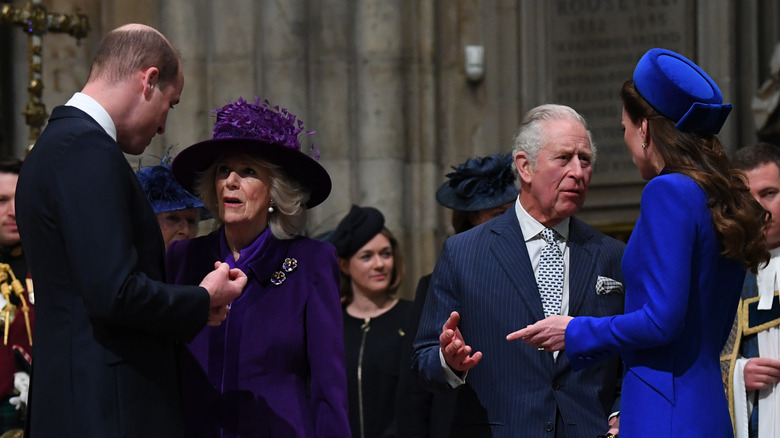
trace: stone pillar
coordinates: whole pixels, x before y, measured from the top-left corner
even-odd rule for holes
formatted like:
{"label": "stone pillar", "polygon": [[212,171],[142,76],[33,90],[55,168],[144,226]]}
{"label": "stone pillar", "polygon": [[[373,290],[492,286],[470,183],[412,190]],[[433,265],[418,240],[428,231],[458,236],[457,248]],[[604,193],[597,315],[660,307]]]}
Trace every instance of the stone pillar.
{"label": "stone pillar", "polygon": [[432,272],[441,244],[442,212],[435,200],[435,192],[442,178],[439,161],[442,149],[438,131],[432,128],[436,125],[436,73],[435,69],[436,31],[432,23],[436,14],[433,0],[415,2],[403,11],[406,25],[404,32],[409,54],[403,58],[408,60],[402,71],[407,80],[404,94],[407,131],[406,141],[409,152],[408,175],[405,179],[404,194],[405,202],[408,206],[405,231],[403,235],[407,273],[405,290],[412,299],[419,278]]}
{"label": "stone pillar", "polygon": [[[165,132],[160,142],[155,144],[159,149],[152,151],[151,147],[147,149],[147,154],[152,153],[161,158],[167,153],[172,157],[194,143],[210,138],[213,119],[210,114],[211,104],[209,100],[208,51],[203,49],[209,47],[212,27],[209,17],[199,12],[207,8],[211,2],[204,0],[165,0],[160,5],[160,30],[180,52],[185,85],[182,94],[180,104],[175,106],[169,113]],[[144,161],[145,166],[158,164],[151,157],[148,162]]]}
{"label": "stone pillar", "polygon": [[[212,110],[243,96],[247,100],[253,99],[260,92],[257,88],[257,72],[262,66],[257,59],[258,45],[262,43],[265,30],[259,23],[262,6],[253,0],[231,0],[229,9],[223,2],[207,2],[210,7],[210,13],[207,18],[210,31],[207,52],[208,59],[206,67],[208,94],[208,109]],[[209,114],[209,133],[214,123],[213,115]]]}
{"label": "stone pillar", "polygon": [[353,184],[351,179],[353,162],[351,158],[354,118],[352,100],[354,96],[354,69],[352,28],[354,24],[349,3],[341,0],[325,0],[316,2],[310,11],[311,17],[309,43],[310,119],[304,119],[308,128],[317,131],[312,138],[315,145],[320,151],[320,162],[329,172],[333,185],[331,194],[327,201],[309,212],[309,229],[312,235],[317,236],[333,229],[355,201],[351,193]]}
{"label": "stone pillar", "polygon": [[256,37],[260,45],[259,49],[257,80],[257,89],[273,104],[286,108],[306,122],[308,118],[306,99],[308,91],[307,82],[307,21],[307,6],[305,0],[263,0],[255,18]]}
{"label": "stone pillar", "polygon": [[385,214],[387,227],[398,232],[405,223],[404,217],[409,207],[404,197],[404,165],[407,158],[404,131],[404,115],[403,82],[401,72],[402,55],[401,18],[399,7],[394,3],[383,0],[366,0],[357,2],[355,13],[355,55],[356,59],[355,108],[355,136],[352,155],[357,161],[357,167],[352,169],[354,184],[353,198],[358,204],[375,206]]}
{"label": "stone pillar", "polygon": [[[524,113],[523,109],[518,105],[521,87],[519,73],[521,60],[519,56],[520,36],[522,30],[519,23],[519,6],[515,0],[495,0],[493,5],[483,17],[482,26],[484,30],[486,48],[494,48],[486,53],[486,76],[489,80],[487,92],[488,100],[482,112],[484,118],[494,121],[478,154],[483,155],[495,153],[509,153],[512,149],[511,141]],[[512,35],[512,38],[507,38],[506,35]]]}
{"label": "stone pillar", "polygon": [[[366,0],[357,2],[355,13],[355,127],[355,136],[351,155],[356,161],[357,165],[351,169],[353,183],[352,200],[361,205],[376,206],[385,216],[387,227],[400,238],[403,254],[410,254],[408,240],[404,238],[404,232],[410,224],[409,213],[415,208],[404,189],[407,183],[407,139],[405,135],[405,114],[408,109],[404,97],[404,82],[402,72],[402,64],[406,58],[403,53],[401,11],[396,3],[383,0]],[[407,281],[402,289],[410,289]]]}
{"label": "stone pillar", "polygon": [[[709,74],[722,91],[724,102],[736,104],[738,83],[735,78],[737,71],[743,67],[736,62],[736,40],[730,32],[723,32],[723,29],[735,29],[735,16],[730,9],[732,2],[728,0],[712,0],[707,2],[697,3],[696,13],[697,31],[696,63]],[[734,110],[717,136],[728,153],[735,151],[738,143],[737,134],[740,117],[752,114],[748,106]]]}

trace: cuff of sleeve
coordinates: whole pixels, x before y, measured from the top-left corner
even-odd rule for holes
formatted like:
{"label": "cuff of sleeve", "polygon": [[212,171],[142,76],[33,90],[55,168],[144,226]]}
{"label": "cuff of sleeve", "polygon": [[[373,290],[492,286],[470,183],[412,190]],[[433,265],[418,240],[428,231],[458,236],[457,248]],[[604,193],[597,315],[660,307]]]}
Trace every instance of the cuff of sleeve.
{"label": "cuff of sleeve", "polygon": [[446,362],[443,355],[441,349],[439,349],[439,353],[440,363],[445,377],[447,382],[452,388],[456,388],[464,384],[465,384],[465,379],[469,371],[463,372],[463,377],[459,377],[449,366]]}

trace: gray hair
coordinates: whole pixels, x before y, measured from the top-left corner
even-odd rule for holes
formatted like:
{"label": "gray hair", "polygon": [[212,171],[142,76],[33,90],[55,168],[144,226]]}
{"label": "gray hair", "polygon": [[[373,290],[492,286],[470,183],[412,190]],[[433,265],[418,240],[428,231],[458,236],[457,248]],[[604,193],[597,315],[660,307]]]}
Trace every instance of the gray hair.
{"label": "gray hair", "polygon": [[[274,205],[274,212],[268,215],[268,224],[272,233],[279,240],[290,239],[303,234],[306,225],[307,213],[306,203],[309,199],[310,193],[295,180],[289,177],[282,167],[248,155],[243,155],[247,160],[268,172],[270,183],[269,193]],[[226,156],[223,155],[197,177],[195,187],[196,193],[201,199],[205,208],[212,212],[215,219],[215,229],[223,225],[218,215],[216,188],[216,165]]]}
{"label": "gray hair", "polygon": [[[590,143],[592,154],[592,159],[591,163],[595,163],[597,151],[596,147],[586,121],[583,116],[570,107],[564,105],[550,104],[544,104],[531,109],[524,117],[513,139],[513,157],[520,152],[525,152],[533,170],[537,169],[537,158],[539,153],[546,143],[544,125],[548,122],[554,120],[573,120],[581,123],[587,132]],[[520,188],[520,180],[518,176],[517,184]],[[517,169],[515,164],[513,167],[517,175]]]}

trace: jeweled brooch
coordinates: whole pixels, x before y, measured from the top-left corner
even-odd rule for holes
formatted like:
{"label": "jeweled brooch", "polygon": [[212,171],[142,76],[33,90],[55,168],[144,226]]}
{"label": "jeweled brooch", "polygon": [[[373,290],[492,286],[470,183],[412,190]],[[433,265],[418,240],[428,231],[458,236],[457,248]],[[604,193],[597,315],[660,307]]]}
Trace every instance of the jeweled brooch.
{"label": "jeweled brooch", "polygon": [[281,285],[286,279],[286,277],[285,273],[281,271],[278,271],[273,273],[270,280],[272,284],[276,285],[277,286]]}
{"label": "jeweled brooch", "polygon": [[291,272],[297,268],[298,264],[297,260],[294,258],[286,258],[283,263],[282,268],[285,272]]}
{"label": "jeweled brooch", "polygon": [[290,273],[294,271],[298,266],[298,261],[294,258],[285,258],[280,271],[277,271],[272,274],[270,281],[274,286],[280,286],[286,279],[286,273]]}

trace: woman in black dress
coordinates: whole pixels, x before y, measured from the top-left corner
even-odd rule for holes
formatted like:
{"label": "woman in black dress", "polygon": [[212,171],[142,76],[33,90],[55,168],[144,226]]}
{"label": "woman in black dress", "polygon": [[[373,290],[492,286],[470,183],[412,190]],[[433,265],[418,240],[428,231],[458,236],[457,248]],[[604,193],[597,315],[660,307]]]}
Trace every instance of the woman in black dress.
{"label": "woman in black dress", "polygon": [[352,206],[351,211],[340,223],[330,238],[337,250],[342,276],[341,288],[348,384],[350,426],[354,438],[395,437],[394,410],[403,339],[408,319],[412,309],[411,301],[398,299],[394,295],[403,280],[405,271],[397,241],[384,225],[384,217],[376,208]]}

